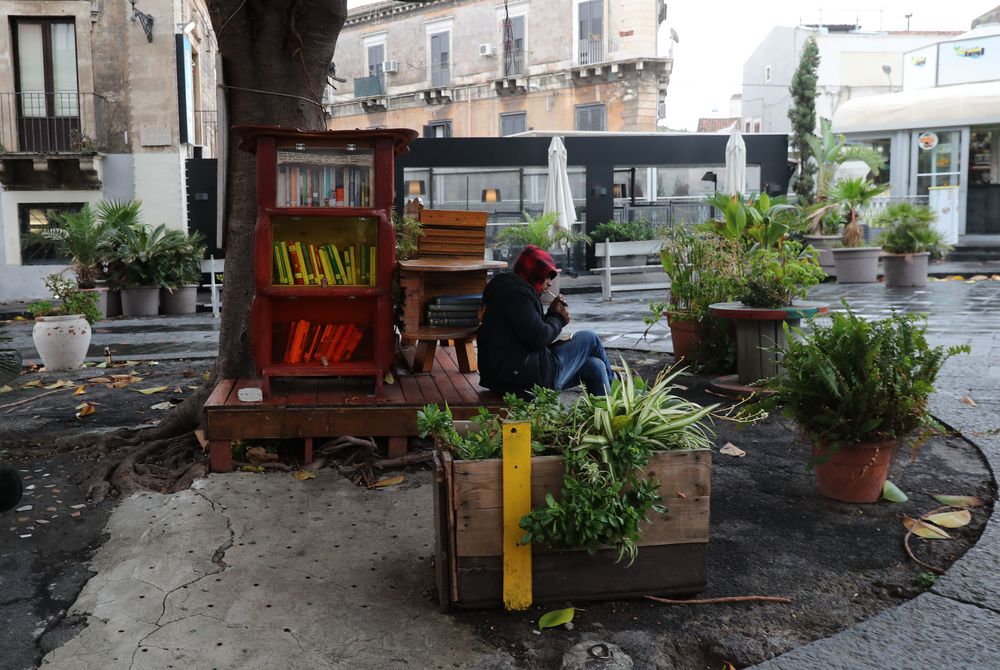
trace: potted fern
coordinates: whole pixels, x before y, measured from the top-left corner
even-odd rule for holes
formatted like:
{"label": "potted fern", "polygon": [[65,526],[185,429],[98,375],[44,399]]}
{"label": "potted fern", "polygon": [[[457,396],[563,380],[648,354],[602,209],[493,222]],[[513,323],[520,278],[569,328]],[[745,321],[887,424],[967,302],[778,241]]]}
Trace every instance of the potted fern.
{"label": "potted fern", "polygon": [[969,346],[931,347],[925,339],[926,326],[920,316],[895,313],[885,319],[868,322],[848,309],[833,314],[829,325],[811,321],[812,332],[808,337],[788,338],[781,354],[781,373],[768,382],[772,397],[764,403],[768,406],[782,405],[786,415],[794,419],[810,442],[819,491],[824,496],[845,502],[868,503],[879,500],[895,447],[905,441],[917,447],[935,424],[927,412],[927,401],[940,368],[951,355],[970,352]]}
{"label": "potted fern", "polygon": [[879,239],[883,252],[882,260],[886,287],[921,287],[926,285],[929,256],[942,257],[951,247],[944,240],[943,235],[932,226],[935,215],[928,207],[903,202],[891,204],[873,220],[873,226],[885,228]]}

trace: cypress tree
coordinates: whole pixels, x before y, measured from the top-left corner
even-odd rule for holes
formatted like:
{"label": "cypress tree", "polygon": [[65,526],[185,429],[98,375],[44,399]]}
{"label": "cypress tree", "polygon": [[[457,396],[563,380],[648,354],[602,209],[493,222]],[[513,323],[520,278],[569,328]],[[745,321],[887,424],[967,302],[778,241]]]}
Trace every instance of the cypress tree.
{"label": "cypress tree", "polygon": [[816,170],[815,162],[810,160],[812,153],[807,137],[813,136],[816,125],[816,114],[815,105],[817,78],[817,71],[820,61],[819,50],[814,36],[810,37],[803,47],[799,64],[791,80],[790,91],[793,103],[788,112],[788,116],[791,121],[792,131],[790,139],[793,148],[799,158],[799,170],[792,187],[802,203],[807,204],[814,201],[814,177]]}

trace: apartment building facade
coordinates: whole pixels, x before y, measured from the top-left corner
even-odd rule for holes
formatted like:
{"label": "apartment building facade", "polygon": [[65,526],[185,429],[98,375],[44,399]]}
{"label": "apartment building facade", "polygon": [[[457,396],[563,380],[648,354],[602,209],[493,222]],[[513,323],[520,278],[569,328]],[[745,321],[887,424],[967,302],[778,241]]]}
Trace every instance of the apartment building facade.
{"label": "apartment building facade", "polygon": [[672,65],[668,44],[659,44],[658,27],[666,18],[666,0],[562,0],[506,2],[491,0],[433,0],[421,3],[382,2],[352,10],[338,40],[334,57],[337,77],[347,80],[326,93],[330,129],[408,126],[430,137],[497,137],[531,131],[654,131],[662,110]]}
{"label": "apartment building facade", "polygon": [[[0,31],[0,300],[31,299],[44,296],[43,277],[66,268],[65,260],[23,242],[24,235],[51,224],[52,213],[77,209],[104,199],[141,199],[144,222],[188,229],[189,199],[215,200],[215,170],[198,170],[197,161],[210,161],[216,156],[217,48],[203,0],[136,0],[114,3],[79,0],[6,0]],[[192,166],[200,176],[202,192],[192,193]]]}

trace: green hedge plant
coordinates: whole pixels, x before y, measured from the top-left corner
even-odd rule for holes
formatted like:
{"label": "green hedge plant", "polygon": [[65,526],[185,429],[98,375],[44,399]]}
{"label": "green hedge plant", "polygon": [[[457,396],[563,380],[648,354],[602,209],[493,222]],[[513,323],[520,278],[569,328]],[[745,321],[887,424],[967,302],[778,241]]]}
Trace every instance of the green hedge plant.
{"label": "green hedge plant", "polygon": [[879,243],[885,252],[893,254],[911,254],[927,252],[937,258],[943,257],[952,247],[944,241],[943,235],[932,226],[936,216],[928,207],[904,202],[898,202],[891,204],[872,221],[873,227],[885,229],[879,238]]}

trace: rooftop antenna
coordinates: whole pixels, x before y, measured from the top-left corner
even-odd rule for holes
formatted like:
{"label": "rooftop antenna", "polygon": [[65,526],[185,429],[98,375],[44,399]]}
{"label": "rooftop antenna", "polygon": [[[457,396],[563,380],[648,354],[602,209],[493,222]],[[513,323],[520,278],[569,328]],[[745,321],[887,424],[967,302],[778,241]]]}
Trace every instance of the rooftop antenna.
{"label": "rooftop antenna", "polygon": [[906,13],[905,16],[907,23],[907,27],[906,29],[908,33],[910,30],[910,20],[913,15],[912,13]]}

